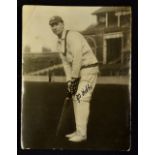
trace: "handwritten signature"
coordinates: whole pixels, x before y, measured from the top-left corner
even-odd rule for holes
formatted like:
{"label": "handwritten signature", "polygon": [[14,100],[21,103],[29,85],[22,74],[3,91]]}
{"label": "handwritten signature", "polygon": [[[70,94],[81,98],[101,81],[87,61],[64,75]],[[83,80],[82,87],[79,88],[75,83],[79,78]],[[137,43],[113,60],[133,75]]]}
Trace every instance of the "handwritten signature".
{"label": "handwritten signature", "polygon": [[88,91],[92,89],[92,86],[88,84],[87,84],[84,89],[81,90],[81,92],[77,93],[75,96],[78,102],[79,103],[80,103],[80,99],[85,95],[89,92]]}

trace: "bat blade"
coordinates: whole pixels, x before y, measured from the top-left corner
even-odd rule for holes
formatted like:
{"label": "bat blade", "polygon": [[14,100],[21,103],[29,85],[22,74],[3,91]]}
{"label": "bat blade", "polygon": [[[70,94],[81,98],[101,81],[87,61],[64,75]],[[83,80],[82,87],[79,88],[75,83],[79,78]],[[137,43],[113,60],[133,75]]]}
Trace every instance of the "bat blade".
{"label": "bat blade", "polygon": [[57,126],[56,135],[57,137],[64,136],[68,131],[71,126],[73,126],[74,119],[74,115],[73,108],[72,99],[68,97],[66,97],[64,101],[64,102],[61,113],[59,121]]}

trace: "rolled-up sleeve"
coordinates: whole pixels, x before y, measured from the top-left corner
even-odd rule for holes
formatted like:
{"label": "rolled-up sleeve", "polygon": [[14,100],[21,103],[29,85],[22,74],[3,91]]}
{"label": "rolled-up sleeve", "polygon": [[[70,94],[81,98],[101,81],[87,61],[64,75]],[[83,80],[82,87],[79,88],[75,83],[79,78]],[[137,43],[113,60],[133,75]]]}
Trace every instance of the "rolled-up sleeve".
{"label": "rolled-up sleeve", "polygon": [[73,54],[72,68],[71,71],[71,78],[78,78],[79,76],[81,66],[82,56],[82,40],[80,34],[75,32],[75,33],[70,34],[70,36],[68,38],[68,42],[70,49],[70,50]]}

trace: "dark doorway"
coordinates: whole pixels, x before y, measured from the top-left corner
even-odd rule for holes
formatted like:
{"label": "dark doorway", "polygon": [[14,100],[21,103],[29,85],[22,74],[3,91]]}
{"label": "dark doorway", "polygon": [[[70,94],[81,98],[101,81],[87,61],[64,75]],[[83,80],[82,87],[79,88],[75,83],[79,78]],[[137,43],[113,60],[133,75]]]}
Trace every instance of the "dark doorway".
{"label": "dark doorway", "polygon": [[109,63],[119,60],[117,59],[121,59],[121,54],[122,42],[121,38],[114,38],[110,39],[107,39],[107,63]]}

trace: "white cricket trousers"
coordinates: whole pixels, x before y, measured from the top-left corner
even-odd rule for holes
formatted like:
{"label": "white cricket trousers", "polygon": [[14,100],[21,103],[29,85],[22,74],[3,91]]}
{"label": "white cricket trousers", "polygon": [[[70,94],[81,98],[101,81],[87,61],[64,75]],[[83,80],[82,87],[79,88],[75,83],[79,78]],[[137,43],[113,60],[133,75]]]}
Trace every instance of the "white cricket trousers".
{"label": "white cricket trousers", "polygon": [[76,127],[76,131],[82,135],[83,136],[87,136],[87,127],[88,121],[90,110],[90,102],[92,95],[94,89],[96,84],[97,78],[97,74],[85,74],[83,75],[82,75],[79,83],[77,92],[76,93],[72,98],[73,98],[73,103],[75,119]]}

